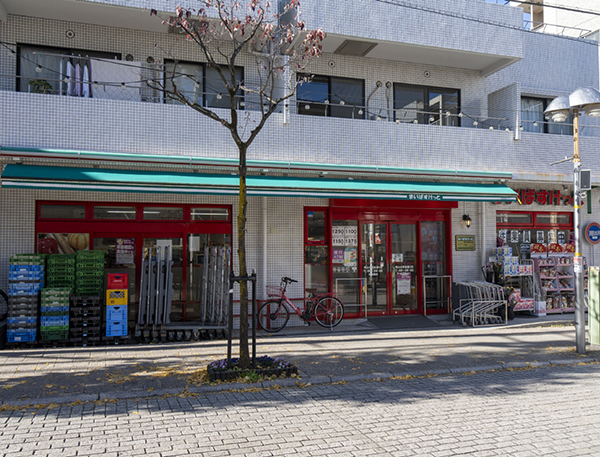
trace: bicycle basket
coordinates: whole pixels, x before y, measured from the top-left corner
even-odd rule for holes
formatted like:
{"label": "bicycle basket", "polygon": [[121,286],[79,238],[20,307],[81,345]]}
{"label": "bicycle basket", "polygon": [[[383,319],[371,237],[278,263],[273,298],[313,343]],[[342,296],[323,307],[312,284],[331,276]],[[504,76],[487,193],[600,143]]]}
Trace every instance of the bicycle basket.
{"label": "bicycle basket", "polygon": [[281,298],[283,292],[283,288],[279,285],[275,286],[271,286],[267,285],[266,288],[267,294],[270,298],[271,297]]}

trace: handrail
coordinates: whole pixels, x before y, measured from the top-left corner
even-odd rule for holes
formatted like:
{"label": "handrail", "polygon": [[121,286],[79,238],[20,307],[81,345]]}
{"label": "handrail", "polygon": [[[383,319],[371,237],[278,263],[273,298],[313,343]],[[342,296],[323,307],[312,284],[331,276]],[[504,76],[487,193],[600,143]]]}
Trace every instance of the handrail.
{"label": "handrail", "polygon": [[451,310],[450,306],[452,295],[452,291],[450,283],[452,279],[452,275],[423,275],[423,313],[426,317],[427,313],[427,306],[426,279],[449,279],[448,288],[448,297],[447,310],[449,314]]}
{"label": "handrail", "polygon": [[[366,282],[366,278],[362,277],[359,278],[336,278],[335,283],[335,288],[336,296],[338,293],[338,281],[353,281],[357,280],[361,281],[361,286],[364,296],[364,315],[366,320],[368,315],[367,312],[367,297]],[[358,305],[360,306],[360,302]]]}

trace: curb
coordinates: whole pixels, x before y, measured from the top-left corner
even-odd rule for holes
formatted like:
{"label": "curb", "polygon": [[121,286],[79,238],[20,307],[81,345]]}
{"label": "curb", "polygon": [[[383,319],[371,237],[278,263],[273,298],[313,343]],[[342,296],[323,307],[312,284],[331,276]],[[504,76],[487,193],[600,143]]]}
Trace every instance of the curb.
{"label": "curb", "polygon": [[497,371],[503,371],[581,365],[600,363],[600,360],[592,357],[585,357],[580,359],[561,359],[538,362],[515,362],[500,364],[447,368],[432,370],[419,370],[408,372],[383,372],[379,373],[327,376],[319,376],[300,378],[284,378],[256,383],[243,383],[242,382],[211,384],[181,388],[172,388],[158,389],[151,392],[138,390],[117,392],[107,392],[95,394],[70,395],[29,400],[6,401],[0,402],[0,412],[3,406],[44,409],[50,405],[57,406],[73,403],[88,403],[98,401],[106,402],[129,399],[139,399],[175,396],[185,394],[197,395],[255,388],[270,389],[276,386],[289,388],[342,383],[380,381],[388,379],[405,379],[466,374],[473,374]]}

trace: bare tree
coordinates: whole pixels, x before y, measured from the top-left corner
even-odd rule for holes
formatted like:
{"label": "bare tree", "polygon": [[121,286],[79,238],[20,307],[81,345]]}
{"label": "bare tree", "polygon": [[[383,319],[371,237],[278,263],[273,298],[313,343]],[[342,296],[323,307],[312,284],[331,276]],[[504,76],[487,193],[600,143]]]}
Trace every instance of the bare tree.
{"label": "bare tree", "polygon": [[[246,178],[248,149],[273,113],[277,111],[283,102],[294,95],[297,81],[291,74],[304,68],[311,59],[321,55],[321,43],[325,36],[323,30],[306,30],[304,21],[300,20],[299,0],[291,0],[283,6],[282,1],[275,5],[266,0],[250,0],[246,2],[231,0],[199,0],[199,9],[177,7],[175,17],[166,18],[163,22],[174,28],[198,47],[207,67],[218,75],[217,79],[222,86],[222,90],[217,95],[222,104],[228,100],[228,105],[224,110],[215,109],[196,97],[194,92],[186,91],[184,86],[191,80],[197,87],[202,87],[202,82],[197,75],[183,73],[177,70],[177,62],[169,69],[164,80],[155,80],[151,85],[163,93],[169,99],[177,101],[214,120],[228,129],[239,151],[239,208],[237,221],[239,272],[241,277],[247,277],[246,246],[247,198]],[[240,367],[250,366],[248,343],[248,289],[246,283],[240,282]],[[238,64],[240,60],[253,61],[256,72],[251,78],[241,78]],[[157,15],[157,10],[151,10],[151,14]]]}

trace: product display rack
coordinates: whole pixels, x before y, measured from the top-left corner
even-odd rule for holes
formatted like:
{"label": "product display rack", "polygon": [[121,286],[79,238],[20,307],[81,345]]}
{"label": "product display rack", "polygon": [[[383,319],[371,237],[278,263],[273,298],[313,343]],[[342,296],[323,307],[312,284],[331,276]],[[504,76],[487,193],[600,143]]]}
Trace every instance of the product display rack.
{"label": "product display rack", "polygon": [[[546,303],[546,313],[553,313],[574,312],[575,300],[573,257],[569,256],[558,256],[535,259],[535,269],[538,276],[540,286],[542,293],[542,297]],[[584,283],[587,296],[587,265],[586,260],[584,257],[585,273]]]}

